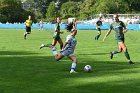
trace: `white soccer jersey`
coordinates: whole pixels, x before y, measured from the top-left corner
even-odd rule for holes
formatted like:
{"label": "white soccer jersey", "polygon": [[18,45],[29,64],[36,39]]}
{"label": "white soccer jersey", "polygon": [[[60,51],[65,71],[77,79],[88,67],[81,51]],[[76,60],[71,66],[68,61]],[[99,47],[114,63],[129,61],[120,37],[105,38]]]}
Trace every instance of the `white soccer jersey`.
{"label": "white soccer jersey", "polygon": [[67,50],[74,51],[75,47],[77,43],[77,42],[76,38],[70,35],[68,35],[65,42],[67,42],[68,43],[64,49],[65,50]]}
{"label": "white soccer jersey", "polygon": [[66,48],[62,49],[61,53],[63,54],[61,55],[68,56],[73,56],[74,54],[74,50],[77,43],[77,42],[76,38],[70,35],[68,35],[66,39],[67,44],[68,43],[65,47]]}

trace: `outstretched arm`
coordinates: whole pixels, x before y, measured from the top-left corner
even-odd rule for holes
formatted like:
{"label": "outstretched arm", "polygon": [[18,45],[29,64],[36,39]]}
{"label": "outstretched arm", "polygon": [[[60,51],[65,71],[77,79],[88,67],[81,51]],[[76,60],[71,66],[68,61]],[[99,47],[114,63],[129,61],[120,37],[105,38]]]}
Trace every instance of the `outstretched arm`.
{"label": "outstretched arm", "polygon": [[124,23],[123,33],[126,33],[127,31],[127,27],[126,29],[127,24],[125,25]]}
{"label": "outstretched arm", "polygon": [[103,39],[103,43],[104,42],[107,36],[111,33],[111,28],[106,34]]}

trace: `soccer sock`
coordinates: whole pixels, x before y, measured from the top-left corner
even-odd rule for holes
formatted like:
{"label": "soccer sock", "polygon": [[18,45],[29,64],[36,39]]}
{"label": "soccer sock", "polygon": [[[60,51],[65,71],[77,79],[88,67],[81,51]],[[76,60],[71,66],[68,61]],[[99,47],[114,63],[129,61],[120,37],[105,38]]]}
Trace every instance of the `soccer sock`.
{"label": "soccer sock", "polygon": [[27,34],[28,33],[24,33],[24,38],[26,38]]}
{"label": "soccer sock", "polygon": [[97,36],[97,41],[100,36],[99,33]]}
{"label": "soccer sock", "polygon": [[63,47],[63,43],[61,46],[60,44],[60,49],[64,48]]}
{"label": "soccer sock", "polygon": [[119,53],[118,50],[115,50],[111,53],[115,54]]}
{"label": "soccer sock", "polygon": [[125,55],[128,60],[130,61],[130,57],[128,52],[127,51],[123,53],[125,54]]}
{"label": "soccer sock", "polygon": [[57,52],[55,47],[52,47],[52,51],[54,56],[57,55]]}
{"label": "soccer sock", "polygon": [[71,66],[71,71],[75,71],[76,65],[76,63],[74,61]]}

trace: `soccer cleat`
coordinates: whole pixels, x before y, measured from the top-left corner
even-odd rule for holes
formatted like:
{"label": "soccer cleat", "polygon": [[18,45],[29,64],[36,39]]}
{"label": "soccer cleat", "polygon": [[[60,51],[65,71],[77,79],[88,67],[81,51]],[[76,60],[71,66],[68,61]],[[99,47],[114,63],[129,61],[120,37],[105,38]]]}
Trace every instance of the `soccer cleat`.
{"label": "soccer cleat", "polygon": [[75,71],[70,71],[71,75],[73,73],[78,73]]}
{"label": "soccer cleat", "polygon": [[45,45],[45,47],[53,48],[54,46],[52,44],[49,44]]}
{"label": "soccer cleat", "polygon": [[133,63],[130,59],[129,64],[134,64],[134,61]]}
{"label": "soccer cleat", "polygon": [[110,53],[110,59],[114,58],[113,57],[113,53],[111,51]]}
{"label": "soccer cleat", "polygon": [[52,44],[46,44],[48,45],[42,44],[41,43],[40,49],[44,48],[42,47],[47,47],[52,48],[53,47]]}
{"label": "soccer cleat", "polygon": [[41,49],[46,46],[43,44],[41,44],[40,49]]}
{"label": "soccer cleat", "polygon": [[26,39],[26,34],[24,34],[24,39]]}
{"label": "soccer cleat", "polygon": [[97,40],[97,37],[95,35],[95,40]]}

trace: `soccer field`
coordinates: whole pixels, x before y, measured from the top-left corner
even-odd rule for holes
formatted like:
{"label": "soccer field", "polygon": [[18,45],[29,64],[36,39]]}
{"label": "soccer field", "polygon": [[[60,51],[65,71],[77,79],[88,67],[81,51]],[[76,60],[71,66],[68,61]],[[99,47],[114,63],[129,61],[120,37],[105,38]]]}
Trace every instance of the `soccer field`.
{"label": "soccer field", "polygon": [[[55,61],[52,53],[51,49],[47,48],[39,49],[39,46],[43,43],[47,44],[52,42],[52,37],[53,33],[49,30],[45,31],[40,31],[37,29],[33,29],[32,34],[28,35],[26,40],[23,39],[23,34],[25,30],[23,29],[0,29],[0,93],[140,93],[140,48],[139,50],[140,45],[140,41],[139,37],[140,35],[140,31],[128,31],[125,35],[125,42],[128,48],[129,53],[131,58],[135,63],[134,65],[130,65],[127,61],[125,57],[123,52],[113,56],[115,57],[111,60],[108,53],[118,48],[114,39],[114,33],[113,30],[109,37],[108,36],[103,44],[102,40],[106,32],[107,31],[102,31],[102,35],[97,42],[94,39],[94,37],[97,33],[97,31],[89,30],[79,30],[76,37],[77,39],[77,46],[75,51],[75,55],[76,55],[78,59],[78,63],[76,69],[78,73],[74,74],[69,74],[71,62],[67,57],[59,61]],[[83,69],[86,64],[92,65],[93,71],[90,73],[85,73]],[[61,36],[64,42],[66,37],[69,33],[65,31]],[[56,45],[58,51],[60,51],[59,44]]]}

